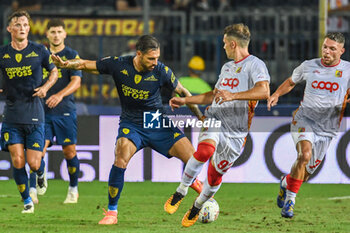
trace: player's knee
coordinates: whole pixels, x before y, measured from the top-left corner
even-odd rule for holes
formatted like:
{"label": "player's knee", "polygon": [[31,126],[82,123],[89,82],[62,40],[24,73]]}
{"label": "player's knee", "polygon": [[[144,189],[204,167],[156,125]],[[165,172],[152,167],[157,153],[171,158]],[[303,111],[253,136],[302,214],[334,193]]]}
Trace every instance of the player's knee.
{"label": "player's knee", "polygon": [[208,170],[208,184],[211,186],[215,186],[220,185],[222,181],[222,177],[223,175],[218,172],[212,164],[213,163],[209,163]]}
{"label": "player's knee", "polygon": [[39,170],[41,164],[41,160],[37,161],[31,160],[33,161],[28,161],[28,164],[31,170],[35,172],[38,170]]}
{"label": "player's knee", "polygon": [[76,156],[76,151],[74,150],[63,150],[63,152],[65,159],[71,160],[72,159]]}
{"label": "player's knee", "polygon": [[195,159],[201,162],[205,162],[214,154],[215,150],[215,146],[209,143],[205,142],[202,142],[198,144],[197,150],[193,155]]}
{"label": "player's knee", "polygon": [[302,164],[306,166],[306,164],[310,161],[312,154],[312,152],[308,150],[306,150],[302,151],[300,154],[299,152],[298,160],[300,164]]}
{"label": "player's knee", "polygon": [[120,155],[118,155],[115,160],[114,165],[121,168],[126,168],[128,163],[128,161],[124,156]]}
{"label": "player's knee", "polygon": [[18,156],[14,157],[12,159],[13,166],[18,169],[23,168],[25,165],[25,160]]}

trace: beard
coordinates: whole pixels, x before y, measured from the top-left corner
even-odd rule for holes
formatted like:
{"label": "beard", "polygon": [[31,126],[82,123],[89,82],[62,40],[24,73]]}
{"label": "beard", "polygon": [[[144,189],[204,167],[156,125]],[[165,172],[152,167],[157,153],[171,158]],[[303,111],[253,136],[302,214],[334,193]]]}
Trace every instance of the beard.
{"label": "beard", "polygon": [[151,66],[153,65],[148,66],[145,64],[143,59],[141,59],[140,62],[141,66],[144,71],[151,71],[155,68]]}

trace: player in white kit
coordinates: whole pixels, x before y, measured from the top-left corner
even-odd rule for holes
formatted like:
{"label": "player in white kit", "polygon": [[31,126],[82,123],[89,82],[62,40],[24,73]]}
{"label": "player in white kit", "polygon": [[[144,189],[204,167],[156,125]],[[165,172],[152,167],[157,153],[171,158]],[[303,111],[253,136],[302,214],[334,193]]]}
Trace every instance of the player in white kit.
{"label": "player in white kit", "polygon": [[192,225],[197,221],[199,212],[203,204],[217,192],[222,182],[222,177],[233,164],[240,154],[244,146],[245,141],[258,100],[269,98],[269,83],[270,77],[267,68],[263,61],[248,53],[248,46],[250,39],[250,35],[249,28],[243,24],[233,24],[225,28],[224,33],[224,47],[227,57],[234,60],[228,62],[222,67],[220,75],[214,90],[200,95],[185,98],[175,97],[171,99],[169,103],[172,108],[178,107],[187,103],[208,104],[212,104],[205,112],[206,121],[221,121],[221,128],[202,128],[199,138],[199,142],[197,150],[190,159],[187,164],[184,171],[181,182],[176,191],[167,201],[164,206],[165,211],[172,215],[175,212],[186,194],[189,186],[193,180],[200,172],[205,162],[212,158],[209,164],[207,177],[202,191],[195,201],[191,209],[187,211],[182,220],[182,225],[188,227]]}
{"label": "player in white kit", "polygon": [[319,166],[323,160],[332,139],[337,134],[347,101],[350,75],[350,63],[340,59],[345,50],[344,48],[345,38],[341,33],[329,33],[325,37],[322,47],[322,58],[319,58],[305,61],[293,71],[292,76],[282,83],[275,92],[268,100],[268,109],[277,104],[279,97],[291,91],[298,82],[306,81],[303,100],[298,108],[293,114],[293,119],[291,125],[291,133],[297,150],[298,156],[291,169],[291,173],[281,178],[280,191],[277,200],[277,205],[282,209],[281,213],[282,217],[291,218],[294,216],[294,212],[295,198],[300,188],[301,184],[309,178]]}

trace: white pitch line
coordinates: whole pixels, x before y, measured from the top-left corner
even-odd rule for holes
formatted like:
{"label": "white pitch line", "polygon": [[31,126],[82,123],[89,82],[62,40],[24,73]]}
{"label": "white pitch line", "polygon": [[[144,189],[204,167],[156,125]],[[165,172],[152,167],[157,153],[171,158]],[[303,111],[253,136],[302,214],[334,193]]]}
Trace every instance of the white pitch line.
{"label": "white pitch line", "polygon": [[344,196],[340,197],[331,197],[327,199],[329,200],[339,200],[346,199],[350,199],[350,196]]}
{"label": "white pitch line", "polygon": [[15,195],[0,195],[0,198],[6,198],[11,197],[15,197]]}

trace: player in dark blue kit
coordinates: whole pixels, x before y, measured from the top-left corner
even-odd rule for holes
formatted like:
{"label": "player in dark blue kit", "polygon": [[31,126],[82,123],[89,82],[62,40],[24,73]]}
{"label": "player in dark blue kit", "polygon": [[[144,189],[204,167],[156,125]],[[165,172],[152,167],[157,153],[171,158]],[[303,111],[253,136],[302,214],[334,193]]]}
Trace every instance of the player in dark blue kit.
{"label": "player in dark blue kit", "polygon": [[[80,87],[82,72],[77,70],[58,69],[58,80],[52,88],[47,93],[45,100],[45,146],[43,152],[43,157],[45,156],[46,150],[53,142],[54,135],[56,138],[56,143],[62,146],[63,153],[66,160],[70,181],[67,197],[64,202],[65,204],[78,202],[78,178],[80,168],[76,150],[77,134],[77,123],[76,108],[73,93]],[[46,35],[49,41],[50,46],[49,49],[51,53],[56,54],[65,60],[70,59],[75,59],[79,58],[78,52],[64,45],[64,41],[67,35],[64,22],[59,19],[53,19],[48,22]],[[38,202],[36,186],[36,174],[31,172],[30,179],[30,189],[29,193],[32,198],[34,203]],[[47,81],[48,72],[44,69],[44,80]],[[38,189],[38,195],[44,195],[43,189]]]}
{"label": "player in dark blue kit", "polygon": [[[175,127],[165,128],[143,128],[144,114],[150,113],[154,119],[162,116],[163,108],[161,101],[160,90],[161,86],[167,86],[182,96],[190,96],[191,94],[178,82],[173,73],[168,67],[158,61],[160,54],[160,45],[156,38],[148,35],[141,36],[136,45],[136,56],[114,57],[106,57],[97,61],[81,60],[82,59],[64,61],[58,56],[52,55],[54,62],[60,67],[82,70],[94,73],[108,74],[112,75],[119,94],[122,110],[121,118],[115,151],[115,161],[110,172],[109,179],[109,205],[104,218],[98,223],[108,225],[117,223],[117,209],[118,201],[124,185],[124,175],[128,162],[137,151],[148,146],[169,158],[173,155],[186,163],[195,151],[190,142],[179,129]],[[203,116],[197,106],[189,106],[199,119]],[[201,191],[201,186],[197,180],[193,185],[197,187],[197,191]]]}
{"label": "player in dark blue kit", "polygon": [[[18,11],[9,16],[7,29],[11,36],[11,43],[0,48],[0,66],[3,76],[4,84],[3,88],[6,98],[6,102],[0,140],[2,150],[10,152],[13,168],[13,173],[16,184],[24,202],[24,209],[21,213],[34,213],[34,205],[29,195],[28,182],[28,177],[25,168],[25,153],[31,170],[37,172],[39,186],[43,185],[44,173],[44,164],[41,159],[42,152],[44,147],[44,108],[42,98],[45,98],[47,92],[56,81],[58,74],[57,69],[50,58],[50,54],[47,49],[43,46],[28,40],[28,35],[30,28],[29,24],[30,16],[26,11]],[[48,81],[42,85],[42,72],[43,68],[47,69],[50,73]]]}

